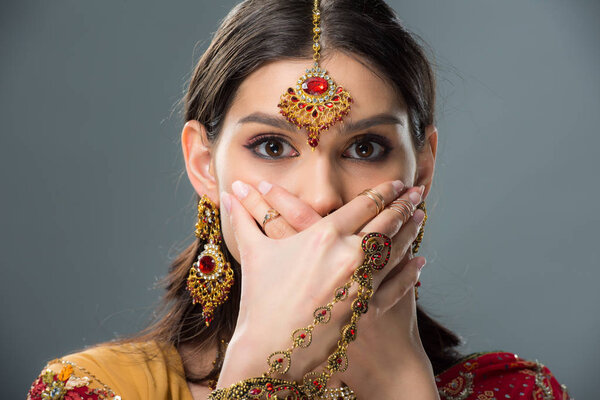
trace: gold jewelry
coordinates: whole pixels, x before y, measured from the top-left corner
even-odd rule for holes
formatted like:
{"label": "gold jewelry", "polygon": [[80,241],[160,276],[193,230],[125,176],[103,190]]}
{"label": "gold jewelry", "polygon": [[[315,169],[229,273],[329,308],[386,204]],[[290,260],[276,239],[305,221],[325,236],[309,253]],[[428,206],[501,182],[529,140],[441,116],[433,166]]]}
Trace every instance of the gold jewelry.
{"label": "gold jewelry", "polygon": [[360,195],[364,195],[368,197],[374,201],[376,205],[377,209],[377,216],[385,207],[385,201],[382,195],[373,189],[366,189],[360,193],[358,194]]}
{"label": "gold jewelry", "polygon": [[[314,399],[325,394],[327,382],[335,372],[344,372],[348,366],[347,349],[351,341],[356,339],[358,322],[362,314],[368,312],[368,304],[373,294],[373,273],[383,268],[389,260],[391,249],[391,239],[382,233],[372,232],[364,235],[361,246],[365,254],[363,262],[354,272],[349,282],[335,290],[334,297],[331,302],[324,306],[318,307],[313,313],[313,323],[306,327],[294,330],[291,335],[292,343],[288,349],[272,353],[267,360],[269,368],[261,377],[252,378],[244,380],[227,388],[215,390],[209,396],[209,400],[242,399]],[[355,282],[359,285],[357,298],[352,301],[351,306],[352,313],[349,323],[342,328],[341,337],[337,343],[337,347],[327,359],[327,365],[321,373],[315,372],[310,372],[304,375],[301,384],[271,377],[276,372],[283,374],[287,372],[291,365],[291,352],[298,347],[307,347],[311,344],[313,331],[317,325],[329,322],[333,305],[348,298],[349,289]]]}
{"label": "gold jewelry", "polygon": [[327,388],[322,396],[318,397],[319,400],[325,400],[329,399],[336,400],[356,400],[356,396],[352,390],[347,386],[337,388]]}
{"label": "gold jewelry", "polygon": [[227,300],[230,289],[234,282],[233,270],[220,248],[222,241],[218,207],[204,194],[198,204],[198,218],[195,235],[203,241],[208,241],[204,245],[204,249],[199,255],[191,267],[188,275],[186,288],[191,293],[193,304],[200,303],[202,307],[202,313],[207,327],[212,320],[215,308]]}
{"label": "gold jewelry", "polygon": [[265,227],[265,225],[266,223],[280,216],[280,213],[276,210],[272,208],[269,208],[263,219],[262,223],[263,231]]}
{"label": "gold jewelry", "polygon": [[[413,255],[417,253],[424,235],[424,227],[428,217],[425,202],[424,200],[416,207],[423,210],[425,214],[419,231],[416,238],[414,242],[413,240],[411,251]],[[418,300],[419,296],[418,289],[421,285],[421,281],[417,281],[414,288],[415,300]]]}
{"label": "gold jewelry", "polygon": [[423,210],[425,214],[419,231],[415,240],[413,241],[412,246],[412,253],[413,255],[417,253],[424,235],[424,227],[426,222],[428,218],[425,201],[424,199],[416,208],[421,209]]}
{"label": "gold jewelry", "polygon": [[389,206],[389,208],[395,211],[400,214],[403,218],[403,223],[406,223],[409,219],[409,218],[413,216],[415,209],[413,203],[406,199],[395,199]]}
{"label": "gold jewelry", "polygon": [[314,0],[313,13],[313,59],[314,63],[312,68],[306,69],[306,73],[299,78],[295,84],[287,89],[285,93],[281,95],[281,99],[278,105],[281,114],[290,122],[296,125],[298,129],[305,128],[308,132],[308,143],[312,150],[318,145],[320,134],[339,121],[350,111],[350,105],[353,101],[349,93],[341,87],[337,85],[324,69],[320,68],[319,64],[321,47],[320,42],[321,29],[320,24],[319,0]]}

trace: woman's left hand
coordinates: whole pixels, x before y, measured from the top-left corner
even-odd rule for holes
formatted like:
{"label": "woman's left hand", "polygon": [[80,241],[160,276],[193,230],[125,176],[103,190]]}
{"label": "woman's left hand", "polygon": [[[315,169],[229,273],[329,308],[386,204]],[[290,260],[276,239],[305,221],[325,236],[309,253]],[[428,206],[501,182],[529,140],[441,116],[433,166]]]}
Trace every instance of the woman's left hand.
{"label": "woman's left hand", "polygon": [[[430,362],[424,351],[417,328],[416,306],[413,290],[425,261],[424,257],[412,257],[410,249],[422,223],[424,212],[417,209],[412,218],[404,222],[392,239],[392,247],[400,246],[405,255],[375,290],[369,305],[369,312],[363,315],[359,321],[357,338],[348,348],[349,368],[343,373],[334,375],[329,386],[336,386],[335,382],[342,381],[355,391],[357,398],[439,399]],[[262,225],[262,219],[269,208],[277,210],[281,215],[264,226],[266,235],[275,239],[287,237],[307,228],[322,218],[312,207],[277,185],[260,182],[259,191],[249,185],[249,191],[242,203],[249,213]],[[373,219],[360,230],[365,233],[390,230],[377,226]],[[402,197],[415,193],[413,200],[420,203],[422,193],[420,188],[409,188]],[[387,207],[383,212],[396,213]]]}

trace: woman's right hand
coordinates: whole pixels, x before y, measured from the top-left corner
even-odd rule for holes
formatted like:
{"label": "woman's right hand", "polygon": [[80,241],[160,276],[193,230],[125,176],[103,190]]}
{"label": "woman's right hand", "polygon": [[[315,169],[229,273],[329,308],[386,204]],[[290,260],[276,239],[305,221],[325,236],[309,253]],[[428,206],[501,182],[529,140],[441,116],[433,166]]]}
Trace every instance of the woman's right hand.
{"label": "woman's right hand", "polygon": [[[364,254],[361,248],[361,236],[355,234],[370,221],[376,218],[388,218],[377,225],[390,227],[384,233],[392,236],[399,230],[401,223],[400,217],[390,217],[394,213],[378,216],[375,202],[366,196],[358,196],[323,219],[317,213],[315,222],[307,228],[282,239],[272,239],[265,235],[256,224],[255,217],[250,214],[235,196],[223,192],[221,200],[228,212],[239,250],[242,274],[240,308],[236,329],[228,347],[219,381],[217,387],[227,387],[241,380],[262,375],[268,369],[267,358],[273,352],[287,349],[291,344],[291,334],[295,329],[305,327],[312,323],[314,310],[329,303],[333,297],[335,289],[348,282],[353,272],[364,261]],[[322,363],[329,355],[339,336],[341,326],[347,322],[351,310],[345,301],[333,308],[331,321],[325,327],[317,326],[313,333],[313,343],[307,348],[295,350],[292,354],[292,367],[289,373],[293,379],[298,380],[312,366]],[[382,183],[373,188],[384,197],[385,204],[389,204],[401,194],[404,185],[399,181]],[[374,275],[374,288],[382,281],[391,266],[396,265],[404,255],[394,252],[393,246],[388,267]]]}

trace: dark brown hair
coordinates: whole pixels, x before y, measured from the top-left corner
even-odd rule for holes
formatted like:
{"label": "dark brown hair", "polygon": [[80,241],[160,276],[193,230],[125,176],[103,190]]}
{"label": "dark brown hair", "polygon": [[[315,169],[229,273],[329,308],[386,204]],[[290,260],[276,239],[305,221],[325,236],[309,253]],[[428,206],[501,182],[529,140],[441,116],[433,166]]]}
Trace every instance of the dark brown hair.
{"label": "dark brown hair", "polygon": [[[214,142],[218,137],[222,122],[239,86],[248,75],[269,61],[287,59],[309,59],[312,55],[312,0],[246,0],[235,7],[223,21],[208,48],[195,67],[184,102],[184,120],[197,120],[206,127],[209,139]],[[391,8],[381,0],[323,0],[321,6],[322,46],[325,52],[340,51],[353,55],[393,86],[407,108],[412,138],[418,151],[422,148],[425,140],[425,127],[434,122],[435,82],[430,63],[420,44],[402,25]],[[225,253],[233,267],[237,282],[233,287],[228,301],[217,309],[214,320],[208,328],[203,324],[200,305],[193,305],[186,289],[186,279],[189,269],[204,244],[197,240],[176,258],[165,280],[167,290],[164,299],[164,313],[137,339],[154,339],[176,345],[191,345],[199,349],[220,339],[228,340],[235,328],[240,298],[240,266],[226,248]],[[439,324],[418,307],[418,323],[423,345],[433,365],[436,374],[457,361],[459,355],[453,350],[459,343],[457,336]],[[188,381],[199,382],[214,378],[219,371],[214,370],[209,376],[193,376],[186,371]]]}

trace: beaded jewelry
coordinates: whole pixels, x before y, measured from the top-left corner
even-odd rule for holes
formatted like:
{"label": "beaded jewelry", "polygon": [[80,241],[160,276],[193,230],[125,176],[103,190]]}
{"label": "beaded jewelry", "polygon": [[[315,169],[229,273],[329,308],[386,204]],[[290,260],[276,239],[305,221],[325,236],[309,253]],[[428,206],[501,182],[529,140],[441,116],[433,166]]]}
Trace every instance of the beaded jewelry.
{"label": "beaded jewelry", "polygon": [[339,121],[350,111],[350,105],[353,101],[350,95],[342,86],[338,86],[328,74],[326,70],[319,67],[320,53],[320,38],[321,32],[320,21],[319,0],[315,0],[313,10],[313,57],[314,63],[312,68],[306,69],[306,73],[300,77],[294,85],[288,88],[282,96],[279,104],[280,112],[288,121],[296,125],[298,129],[305,128],[308,132],[308,143],[312,150],[318,145],[320,134]]}
{"label": "beaded jewelry", "polygon": [[[209,400],[242,399],[280,399],[303,400],[313,399],[325,396],[327,392],[326,385],[334,373],[345,371],[348,367],[347,349],[349,344],[356,339],[358,322],[361,316],[368,311],[368,304],[373,294],[373,273],[383,268],[389,260],[391,251],[391,239],[385,235],[375,232],[364,235],[362,242],[362,249],[365,254],[364,261],[354,272],[349,282],[335,290],[333,300],[326,305],[317,308],[313,313],[313,322],[306,327],[294,330],[291,335],[292,343],[289,348],[271,353],[267,359],[268,370],[260,377],[252,378],[244,380],[227,388],[215,390],[209,396]],[[335,304],[346,299],[350,289],[354,283],[358,283],[358,291],[356,299],[351,303],[352,314],[349,323],[344,326],[341,331],[341,337],[338,341],[336,349],[328,357],[326,366],[321,373],[311,371],[303,376],[302,383],[293,382],[273,377],[274,373],[285,374],[289,369],[292,362],[291,354],[297,347],[307,347],[311,344],[313,331],[317,325],[329,323],[331,316],[331,311]]]}
{"label": "beaded jewelry", "polygon": [[214,310],[227,300],[230,289],[234,282],[233,270],[230,263],[226,261],[225,256],[221,250],[222,239],[218,207],[204,194],[198,204],[198,218],[195,235],[203,241],[208,241],[204,246],[204,250],[199,254],[197,259],[191,267],[188,275],[186,288],[191,293],[193,304],[200,303],[202,307],[202,313],[207,327],[212,321]]}

